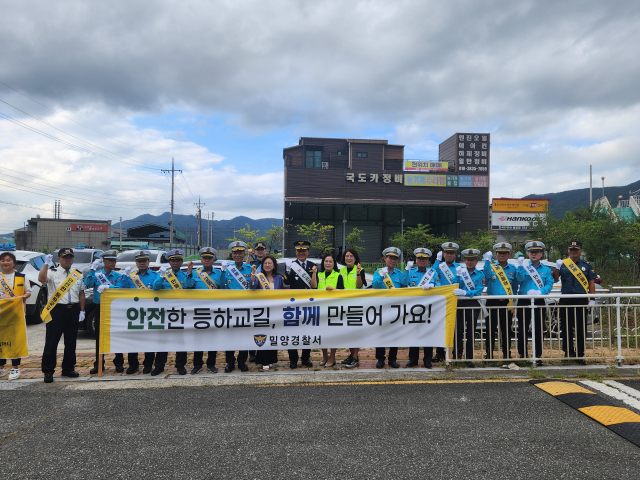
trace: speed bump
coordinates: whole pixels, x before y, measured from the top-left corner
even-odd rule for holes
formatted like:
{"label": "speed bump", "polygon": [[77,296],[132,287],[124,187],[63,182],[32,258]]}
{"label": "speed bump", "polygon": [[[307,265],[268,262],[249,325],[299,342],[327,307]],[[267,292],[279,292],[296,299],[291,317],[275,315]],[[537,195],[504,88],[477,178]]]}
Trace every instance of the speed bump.
{"label": "speed bump", "polygon": [[573,382],[559,381],[538,381],[532,380],[532,384],[566,404],[591,418],[632,443],[640,447],[640,415],[626,408],[617,406],[607,399]]}

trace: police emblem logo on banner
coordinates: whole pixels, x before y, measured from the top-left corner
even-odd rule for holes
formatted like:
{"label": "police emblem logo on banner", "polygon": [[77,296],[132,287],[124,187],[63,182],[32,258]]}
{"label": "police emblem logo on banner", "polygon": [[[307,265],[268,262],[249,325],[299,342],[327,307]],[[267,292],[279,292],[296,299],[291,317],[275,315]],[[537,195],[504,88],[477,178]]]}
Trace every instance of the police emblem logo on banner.
{"label": "police emblem logo on banner", "polygon": [[254,340],[256,344],[258,347],[262,347],[265,344],[267,337],[266,335],[254,335]]}

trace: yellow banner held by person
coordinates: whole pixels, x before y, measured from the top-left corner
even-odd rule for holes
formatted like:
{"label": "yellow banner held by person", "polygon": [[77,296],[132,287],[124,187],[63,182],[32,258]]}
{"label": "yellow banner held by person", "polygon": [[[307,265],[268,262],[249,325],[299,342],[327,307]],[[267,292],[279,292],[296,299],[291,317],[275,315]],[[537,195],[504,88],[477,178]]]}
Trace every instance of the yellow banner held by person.
{"label": "yellow banner held by person", "polygon": [[22,298],[18,297],[19,298],[5,299],[0,300],[0,358],[5,359],[21,358],[28,357],[28,353],[26,327],[26,323]]}

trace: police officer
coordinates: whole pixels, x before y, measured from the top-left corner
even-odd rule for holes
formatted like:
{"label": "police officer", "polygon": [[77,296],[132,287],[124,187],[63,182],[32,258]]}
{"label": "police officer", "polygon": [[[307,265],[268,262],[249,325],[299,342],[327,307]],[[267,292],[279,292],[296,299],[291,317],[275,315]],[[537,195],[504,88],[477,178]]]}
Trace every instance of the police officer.
{"label": "police officer", "polygon": [[[309,241],[301,240],[294,243],[296,255],[296,261],[286,261],[286,269],[284,277],[284,284],[289,285],[290,289],[311,289],[312,287],[310,282],[314,272],[317,272],[317,267],[307,259],[311,245]],[[302,349],[301,360],[301,365],[311,368],[313,364],[310,359],[311,349]],[[298,357],[298,353],[297,349],[288,350],[291,370],[297,368]],[[304,271],[309,278],[300,275]]]}
{"label": "police officer", "polygon": [[[251,266],[256,266],[256,273],[259,273],[261,270],[261,266],[262,262],[268,253],[267,245],[263,242],[258,242],[254,245],[255,257],[250,263]],[[256,350],[249,350],[249,360],[252,364],[256,362]]]}
{"label": "police officer", "polygon": [[[429,260],[433,253],[428,248],[418,248],[413,251],[417,266],[412,268],[413,262],[408,262],[405,271],[405,284],[409,287],[416,287],[421,286],[426,290],[435,286],[435,271],[429,268]],[[409,362],[405,365],[408,368],[418,365],[419,361],[419,353],[420,347],[409,347]],[[424,356],[423,363],[426,368],[432,368],[433,347],[424,347]],[[429,271],[427,279],[422,283],[422,280]]]}
{"label": "police officer", "polygon": [[[94,362],[94,367],[90,370],[90,374],[98,374],[98,363],[100,358],[99,349],[100,325],[100,302],[101,294],[104,290],[112,287],[117,288],[117,284],[123,273],[114,270],[116,263],[118,252],[115,250],[108,250],[99,255],[104,265],[100,270],[100,260],[95,260],[92,264],[89,272],[84,282],[86,287],[93,288],[93,302],[96,306],[95,315],[96,359]],[[124,373],[124,357],[122,353],[116,353],[113,362],[117,373]]]}
{"label": "police officer", "polygon": [[[167,254],[170,266],[170,270],[177,280],[179,287],[176,285],[176,289],[186,289],[187,275],[180,269],[183,263],[184,253],[182,249],[172,249]],[[153,286],[153,290],[174,289],[173,285],[166,278],[168,269],[164,265],[159,268],[159,275],[154,281]],[[168,357],[168,352],[158,352],[156,355],[155,367],[151,373],[152,376],[156,376],[164,371],[164,367]],[[180,375],[186,375],[187,372],[185,367],[187,360],[187,352],[176,352],[175,367]]]}
{"label": "police officer", "polygon": [[[578,363],[585,365],[584,355],[585,345],[585,332],[586,310],[585,306],[595,305],[595,301],[584,298],[565,299],[559,300],[559,305],[565,307],[560,309],[560,325],[563,348],[566,357],[576,357],[576,352],[573,341],[574,333],[576,338]],[[579,274],[575,275],[562,260],[557,260],[556,264],[557,268],[552,272],[553,280],[558,281],[561,277],[561,294],[595,294],[595,280],[597,276],[592,265],[581,258],[583,250],[581,241],[574,240],[568,243],[569,260],[575,264],[588,286],[588,293],[578,278]]]}
{"label": "police officer", "polygon": [[[525,262],[523,257],[518,258],[518,267],[516,273],[516,279],[519,283],[519,295],[542,296],[550,293],[554,282],[550,268],[541,263],[545,244],[538,241],[531,241],[525,245],[530,261],[530,267],[525,268]],[[522,303],[518,302],[518,306],[524,311],[518,312],[518,330],[517,335],[519,356],[525,359],[528,355],[527,336],[531,321],[530,299],[526,299]],[[536,365],[542,365],[543,339],[543,322],[546,311],[546,303],[544,298],[535,298],[534,304],[540,308],[535,308],[535,347]]]}
{"label": "police officer", "polygon": [[[458,285],[457,269],[462,265],[455,261],[460,246],[454,242],[446,242],[441,245],[442,250],[437,254],[435,262],[431,268],[436,271],[435,277],[436,281],[436,286]],[[436,350],[436,355],[433,359],[433,362],[440,362],[445,360],[446,352],[444,348],[438,347]],[[442,262],[446,265],[441,267]],[[450,275],[445,272],[449,271]]]}
{"label": "police officer", "polygon": [[[401,253],[401,249],[394,247],[385,248],[382,253],[384,257],[386,267],[378,269],[374,274],[372,284],[372,288],[377,289],[400,288],[406,287],[406,280],[405,276],[401,270],[395,268],[399,260]],[[398,347],[389,347],[388,365],[393,368],[400,368],[397,359],[397,355]],[[384,367],[385,358],[385,347],[377,347],[375,352],[377,361],[376,368],[380,369]]]}
{"label": "police officer", "polygon": [[[496,257],[494,261],[492,252],[486,252],[484,258],[485,262],[483,271],[487,288],[487,295],[516,295],[518,291],[518,284],[516,280],[516,266],[508,263],[512,248],[511,244],[504,242],[498,242],[493,247]],[[512,313],[507,307],[515,302],[508,300],[490,299],[486,301],[486,307],[494,307],[489,309],[489,323],[486,329],[486,358],[491,359],[493,355],[496,334],[499,326],[500,336],[500,341],[502,345],[503,359],[510,359],[511,331],[511,321]],[[503,281],[506,281],[506,290]]]}
{"label": "police officer", "polygon": [[[51,319],[46,325],[46,333],[44,350],[42,356],[41,369],[44,374],[44,383],[53,383],[53,374],[57,364],[56,359],[57,349],[60,338],[64,335],[64,352],[61,375],[74,378],[80,375],[75,371],[76,357],[76,346],[78,323],[85,320],[85,295],[82,289],[83,282],[81,276],[60,298],[50,313]],[[75,272],[80,273],[71,268],[74,261],[74,251],[70,248],[61,248],[58,253],[59,267],[53,269],[53,256],[50,254],[45,257],[46,262],[38,274],[38,281],[42,284],[47,286],[48,303],[60,287]]]}
{"label": "police officer", "polygon": [[[225,273],[224,281],[227,289],[240,290],[246,290],[250,288],[250,280],[252,269],[251,265],[244,262],[245,255],[247,248],[246,243],[241,241],[231,242],[228,248],[231,252],[233,263],[228,265],[228,261],[223,261],[222,269]],[[229,373],[234,370],[236,360],[235,351],[226,351],[226,361],[225,372]],[[248,351],[238,351],[238,355],[237,359],[238,367],[243,373],[249,370],[246,364],[248,357]]]}
{"label": "police officer", "polygon": [[[149,269],[150,250],[141,250],[134,253],[137,270],[131,271],[130,267],[127,267],[118,282],[117,287],[121,288],[130,289],[152,290],[154,282],[160,275],[156,272]],[[138,353],[128,353],[128,367],[125,374],[133,374],[139,370],[139,364]],[[157,361],[155,352],[145,352],[143,363],[143,374],[148,374],[152,371],[152,367],[155,359]]]}
{"label": "police officer", "polygon": [[[194,265],[192,261],[188,262],[187,277],[187,288],[208,290],[217,289],[224,289],[224,275],[222,271],[213,268],[213,264],[217,257],[217,251],[210,247],[204,247],[199,250],[199,254],[201,258],[202,268],[198,269],[194,272]],[[197,374],[203,367],[203,351],[194,352],[193,367],[191,374]],[[211,373],[217,373],[217,369],[215,366],[217,351],[208,351],[207,368]]]}
{"label": "police officer", "polygon": [[[466,359],[474,359],[475,326],[480,310],[480,303],[472,298],[481,296],[484,288],[483,282],[484,274],[476,268],[481,251],[472,248],[461,251],[461,255],[466,265],[457,267],[458,288],[454,289],[454,293],[459,296],[456,322],[455,339],[453,353],[454,358],[462,359],[463,337],[467,339],[464,344],[464,354]],[[473,362],[468,362],[469,367],[474,367]]]}

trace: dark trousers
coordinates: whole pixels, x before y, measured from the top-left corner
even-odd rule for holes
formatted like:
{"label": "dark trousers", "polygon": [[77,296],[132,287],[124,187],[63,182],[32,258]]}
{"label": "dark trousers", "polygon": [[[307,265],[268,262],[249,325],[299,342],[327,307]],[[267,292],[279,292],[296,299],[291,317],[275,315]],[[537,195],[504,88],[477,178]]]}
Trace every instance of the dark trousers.
{"label": "dark trousers", "polygon": [[62,371],[66,372],[75,370],[76,358],[76,346],[78,327],[78,322],[80,309],[78,304],[70,305],[57,305],[52,309],[51,314],[52,319],[46,324],[46,331],[45,344],[42,358],[41,369],[43,373],[54,373],[57,364],[56,360],[57,348],[61,337],[64,336],[64,342],[65,346],[62,364]]}
{"label": "dark trousers", "polygon": [[251,351],[249,351],[250,358],[251,357],[255,357],[257,355],[257,351],[255,350]]}
{"label": "dark trousers", "polygon": [[[493,355],[495,343],[495,339],[497,335],[499,325],[500,341],[502,347],[503,359],[510,358],[511,330],[510,326],[512,314],[507,308],[494,308],[489,310],[489,316],[487,320],[485,344],[486,344],[486,358],[491,359]],[[509,300],[504,300],[490,299],[486,301],[486,307],[508,307]]]}
{"label": "dark trousers", "polygon": [[[94,367],[98,367],[99,351],[100,327],[100,305],[97,303],[95,313],[95,319],[94,326],[95,324],[96,346],[96,359],[94,362]],[[122,353],[116,353],[114,356],[113,363],[116,367],[124,365],[124,357]]]}
{"label": "dark trousers", "polygon": [[[419,359],[420,347],[410,347],[408,356],[410,361],[415,364],[419,363]],[[424,356],[423,360],[431,360],[433,353],[433,347],[423,347],[424,352]]]}
{"label": "dark trousers", "polygon": [[[437,358],[446,359],[446,352],[445,348],[441,347],[436,347],[436,356]],[[429,352],[433,353],[433,347],[427,347],[430,348]]]}
{"label": "dark trousers", "polygon": [[[238,355],[237,360],[238,364],[242,364],[247,362],[248,356],[248,351],[238,351]],[[235,351],[226,351],[225,354],[225,359],[226,363],[231,364],[235,364]]]}
{"label": "dark trousers", "polygon": [[[384,361],[386,357],[385,356],[385,347],[377,347],[375,350],[375,355],[377,360],[381,360]],[[396,361],[397,357],[398,347],[389,347],[389,353],[388,358],[389,362]]]}
{"label": "dark trousers", "polygon": [[263,365],[268,365],[277,363],[278,359],[277,358],[278,350],[260,350],[256,352],[256,361],[255,363]]}
{"label": "dark trousers", "polygon": [[[457,304],[458,308],[456,318],[455,338],[453,352],[453,357],[457,359],[461,359],[463,354],[462,351],[464,342],[464,354],[466,359],[473,359],[474,355],[475,324],[480,312],[480,303],[476,300],[459,299]],[[469,309],[463,309],[464,306]]]}
{"label": "dark trousers", "polygon": [[[18,359],[11,359],[12,366],[15,367],[19,366],[21,363],[21,358],[16,358]],[[3,367],[5,364],[6,366],[7,359],[0,359],[0,367]]]}
{"label": "dark trousers", "polygon": [[[288,350],[289,359],[290,363],[297,363],[299,358],[297,349],[293,349],[295,350]],[[302,349],[301,352],[301,361],[303,362],[310,361],[311,349]]]}
{"label": "dark trousers", "polygon": [[[202,367],[204,365],[203,354],[205,352],[194,352],[193,361],[193,365]],[[216,360],[217,351],[209,351],[207,359],[207,366],[211,367],[215,366]]]}
{"label": "dark trousers", "polygon": [[[528,349],[527,340],[528,332],[531,322],[532,314],[530,306],[530,300],[523,300],[525,301],[517,306],[522,307],[517,310],[518,316],[518,330],[517,334],[518,352],[521,358],[528,358]],[[536,358],[541,358],[543,350],[543,321],[546,314],[546,302],[542,299],[536,299],[535,304],[537,308],[534,309],[535,315],[535,354]]]}
{"label": "dark trousers", "polygon": [[[159,367],[163,368],[166,364],[168,357],[168,352],[156,352],[155,355],[155,367]],[[177,368],[184,367],[187,362],[187,352],[176,352],[175,367]],[[145,364],[151,365],[153,357],[153,353],[145,353]],[[149,356],[149,359],[146,357]]]}
{"label": "dark trousers", "polygon": [[[159,354],[157,356],[155,352],[145,352],[144,355],[143,366],[146,367],[150,367],[154,364],[154,360],[156,362],[156,366],[159,366],[158,362]],[[164,362],[160,365],[164,366]],[[136,355],[136,360],[137,358],[137,353]],[[131,365],[131,363],[128,364]],[[165,361],[166,363],[166,358]]]}
{"label": "dark trousers", "polygon": [[577,346],[577,357],[583,357],[585,349],[585,325],[587,317],[585,308],[577,305],[588,305],[588,299],[584,298],[564,299],[560,298],[559,305],[564,307],[559,309],[560,327],[563,349],[565,356],[572,357],[576,357],[576,350],[573,341],[574,334],[575,335]]}
{"label": "dark trousers", "polygon": [[[138,355],[137,351],[136,353],[128,353],[127,361],[129,366],[135,368],[139,367],[139,360]],[[144,356],[143,365],[146,366],[152,366],[155,355],[153,352],[149,353],[150,352],[145,352]],[[150,361],[147,360],[149,355]]]}

